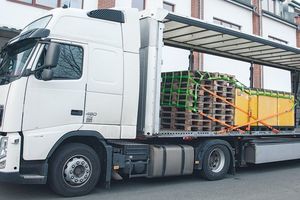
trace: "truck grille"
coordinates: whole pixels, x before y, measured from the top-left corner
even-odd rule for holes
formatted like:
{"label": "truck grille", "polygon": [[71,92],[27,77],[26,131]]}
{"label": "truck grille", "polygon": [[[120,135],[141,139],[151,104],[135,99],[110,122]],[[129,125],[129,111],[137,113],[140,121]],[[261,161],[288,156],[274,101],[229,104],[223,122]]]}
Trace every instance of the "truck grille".
{"label": "truck grille", "polygon": [[4,106],[2,105],[0,105],[0,128],[2,126],[3,116],[4,110]]}

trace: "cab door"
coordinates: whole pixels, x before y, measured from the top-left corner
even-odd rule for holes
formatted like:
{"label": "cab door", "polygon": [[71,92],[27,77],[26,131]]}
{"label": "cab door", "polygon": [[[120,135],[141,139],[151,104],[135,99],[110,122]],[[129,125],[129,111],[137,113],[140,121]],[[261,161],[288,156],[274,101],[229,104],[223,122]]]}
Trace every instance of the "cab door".
{"label": "cab door", "polygon": [[85,67],[87,63],[86,56],[87,46],[83,44],[65,43],[60,43],[60,52],[57,66],[53,68],[53,77],[51,80],[47,81],[42,80],[42,70],[37,70],[43,65],[45,54],[47,50],[47,45],[42,46],[37,60],[32,68],[33,69],[37,68],[35,73],[28,78],[26,93],[24,101],[23,121],[23,125],[22,129],[24,134],[24,158],[33,159],[34,155],[38,156],[39,153],[34,153],[26,151],[28,146],[34,144],[38,146],[34,149],[46,149],[42,146],[48,145],[52,145],[64,134],[70,131],[78,130],[83,122],[86,81],[86,71]]}

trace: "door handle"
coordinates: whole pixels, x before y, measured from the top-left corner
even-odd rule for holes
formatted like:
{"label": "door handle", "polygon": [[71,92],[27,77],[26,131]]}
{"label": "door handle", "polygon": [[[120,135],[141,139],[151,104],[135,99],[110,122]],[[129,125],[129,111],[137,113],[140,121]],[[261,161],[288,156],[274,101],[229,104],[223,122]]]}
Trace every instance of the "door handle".
{"label": "door handle", "polygon": [[83,115],[83,111],[81,110],[71,110],[71,115],[76,116],[82,116]]}

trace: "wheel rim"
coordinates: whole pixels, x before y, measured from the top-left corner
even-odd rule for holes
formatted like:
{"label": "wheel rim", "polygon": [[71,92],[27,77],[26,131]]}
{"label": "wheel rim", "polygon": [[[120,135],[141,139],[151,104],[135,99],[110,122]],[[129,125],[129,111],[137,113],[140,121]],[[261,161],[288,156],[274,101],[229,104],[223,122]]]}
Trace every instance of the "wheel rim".
{"label": "wheel rim", "polygon": [[66,161],[63,168],[62,173],[65,183],[72,187],[80,187],[86,184],[89,180],[91,176],[92,172],[92,166],[90,160],[86,157],[82,155],[75,155]]}
{"label": "wheel rim", "polygon": [[225,155],[223,151],[219,148],[214,148],[210,153],[208,158],[209,162],[209,167],[212,172],[216,173],[221,172],[225,165]]}

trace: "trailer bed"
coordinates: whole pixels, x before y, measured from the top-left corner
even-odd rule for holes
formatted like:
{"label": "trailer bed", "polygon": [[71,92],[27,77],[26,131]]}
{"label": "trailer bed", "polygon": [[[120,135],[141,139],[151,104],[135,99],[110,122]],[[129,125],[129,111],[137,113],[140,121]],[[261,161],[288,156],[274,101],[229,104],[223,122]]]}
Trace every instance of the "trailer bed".
{"label": "trailer bed", "polygon": [[300,130],[290,131],[281,131],[278,133],[274,133],[271,131],[250,131],[243,133],[237,132],[239,131],[234,131],[226,133],[222,133],[209,131],[180,131],[166,130],[162,130],[157,133],[152,135],[154,136],[162,138],[182,137],[248,137],[255,136],[259,137],[270,136],[300,136]]}

